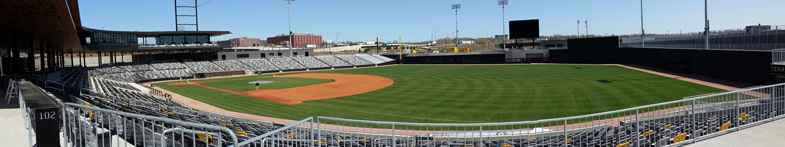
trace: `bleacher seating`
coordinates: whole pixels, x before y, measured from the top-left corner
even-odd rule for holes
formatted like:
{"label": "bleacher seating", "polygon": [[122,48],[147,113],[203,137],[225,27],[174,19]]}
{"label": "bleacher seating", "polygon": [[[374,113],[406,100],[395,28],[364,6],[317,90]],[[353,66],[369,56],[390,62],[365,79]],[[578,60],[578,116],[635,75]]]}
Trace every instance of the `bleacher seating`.
{"label": "bleacher seating", "polygon": [[227,71],[238,71],[253,70],[252,68],[248,67],[247,66],[236,61],[232,61],[226,60],[228,61],[215,61],[214,63],[223,69]]}
{"label": "bleacher seating", "polygon": [[[181,69],[179,70],[158,70],[157,69],[156,74],[161,76],[164,78],[168,78],[185,77],[189,77],[193,76],[193,75],[190,70],[187,70]],[[160,76],[159,78],[161,78]]]}
{"label": "bleacher seating", "polygon": [[303,56],[300,56],[292,58],[301,64],[310,69],[317,68],[326,68],[330,67],[330,66],[315,58],[316,57],[308,56],[309,57]]}
{"label": "bleacher seating", "polygon": [[396,60],[391,58],[390,58],[380,55],[376,54],[372,54],[374,55],[370,55],[377,58],[383,61],[388,62]]}
{"label": "bleacher seating", "polygon": [[274,65],[272,63],[265,59],[250,59],[246,60],[240,60],[238,61],[246,65],[247,65],[256,71],[278,71],[279,69]]}
{"label": "bleacher seating", "polygon": [[147,71],[152,71],[154,69],[153,67],[146,64],[141,64],[137,65],[133,65],[121,66],[119,67],[122,68],[127,71],[130,72]]}
{"label": "bleacher seating", "polygon": [[185,64],[177,62],[173,62],[171,63],[159,63],[149,64],[152,66],[157,70],[164,70],[181,69],[186,69],[187,67]]}
{"label": "bleacher seating", "polygon": [[94,76],[101,75],[112,74],[119,73],[123,73],[127,72],[127,71],[123,69],[118,67],[113,66],[111,67],[100,67],[90,71],[90,75]]}
{"label": "bleacher seating", "polygon": [[196,73],[203,73],[218,72],[222,72],[225,71],[218,66],[211,62],[207,61],[198,61],[196,62],[185,62],[186,65],[192,70]]}
{"label": "bleacher seating", "polygon": [[357,57],[372,63],[376,65],[385,63],[387,62],[382,60],[367,54],[355,54],[356,57],[357,55]]}
{"label": "bleacher seating", "polygon": [[349,63],[338,58],[332,55],[328,55],[324,56],[316,56],[316,58],[322,61],[332,67],[348,67],[353,65]]}
{"label": "bleacher seating", "polygon": [[304,66],[299,64],[298,62],[293,59],[285,57],[273,57],[269,58],[265,58],[267,59],[281,70],[288,70],[305,69],[305,67]]}
{"label": "bleacher seating", "polygon": [[136,72],[136,75],[137,79],[142,80],[149,80],[162,78],[164,78],[156,73],[157,72],[151,71],[144,71],[142,72]]}
{"label": "bleacher seating", "polygon": [[357,66],[368,65],[372,65],[374,64],[370,62],[360,58],[354,55],[334,55],[338,58],[351,64]]}

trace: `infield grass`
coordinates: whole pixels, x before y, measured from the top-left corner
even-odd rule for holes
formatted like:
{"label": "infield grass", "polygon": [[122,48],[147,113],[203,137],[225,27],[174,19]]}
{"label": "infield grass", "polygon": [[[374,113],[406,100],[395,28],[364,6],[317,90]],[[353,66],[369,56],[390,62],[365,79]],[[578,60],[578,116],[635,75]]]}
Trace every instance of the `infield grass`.
{"label": "infield grass", "polygon": [[206,83],[200,84],[202,85],[239,92],[251,91],[255,89],[255,84],[248,82],[261,81],[271,81],[274,83],[260,84],[259,89],[281,89],[286,88],[303,86],[323,83],[334,82],[334,80],[328,79],[298,78],[300,77],[269,77],[265,77],[253,78],[245,78],[227,79],[226,81],[220,80],[216,80]]}
{"label": "infield grass", "polygon": [[231,111],[287,119],[298,120],[311,116],[325,116],[354,119],[411,122],[468,123],[477,122],[502,122],[532,120],[581,115],[621,109],[675,100],[688,96],[723,91],[719,89],[611,65],[398,65],[394,66],[339,70],[311,71],[317,73],[343,73],[376,75],[391,78],[395,83],[387,88],[367,93],[339,98],[311,101],[293,105],[283,104],[234,95],[226,95],[219,91],[193,86],[177,86],[158,84],[161,88]]}

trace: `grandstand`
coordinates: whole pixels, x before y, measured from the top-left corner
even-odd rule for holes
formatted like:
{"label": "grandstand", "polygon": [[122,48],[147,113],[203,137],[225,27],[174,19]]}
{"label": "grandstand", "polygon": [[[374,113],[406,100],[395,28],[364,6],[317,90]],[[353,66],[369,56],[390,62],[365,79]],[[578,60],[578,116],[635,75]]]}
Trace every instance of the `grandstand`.
{"label": "grandstand", "polygon": [[368,61],[364,59],[354,55],[336,55],[334,56],[355,66],[373,65],[374,64]]}
{"label": "grandstand", "polygon": [[353,65],[347,62],[340,59],[336,57],[331,55],[326,55],[328,56],[316,56],[316,58],[322,61],[332,67],[348,67]]}
{"label": "grandstand", "polygon": [[282,70],[291,70],[304,69],[306,68],[295,60],[290,58],[280,57],[273,57],[271,58],[265,58],[268,60],[279,69]]}
{"label": "grandstand", "polygon": [[212,63],[214,63],[226,71],[240,71],[251,70],[253,69],[249,67],[236,61],[216,61]]}
{"label": "grandstand", "polygon": [[203,73],[218,72],[222,72],[226,70],[220,68],[220,67],[213,63],[208,61],[197,61],[195,62],[185,62],[186,65],[192,70],[196,73]]}
{"label": "grandstand", "polygon": [[293,59],[300,63],[300,64],[305,66],[307,68],[311,69],[322,68],[326,68],[330,67],[330,66],[321,61],[314,57],[299,56],[297,57],[291,58]]}
{"label": "grandstand", "polygon": [[265,59],[249,59],[245,60],[240,60],[238,61],[246,65],[247,65],[252,69],[258,72],[277,71],[281,70],[278,68],[269,61]]}

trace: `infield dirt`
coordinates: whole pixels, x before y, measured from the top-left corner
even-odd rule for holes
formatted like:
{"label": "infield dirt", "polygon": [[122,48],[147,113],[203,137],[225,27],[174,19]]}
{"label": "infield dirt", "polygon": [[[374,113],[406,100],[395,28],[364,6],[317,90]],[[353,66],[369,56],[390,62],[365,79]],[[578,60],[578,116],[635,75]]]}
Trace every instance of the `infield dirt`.
{"label": "infield dirt", "polygon": [[299,74],[293,74],[278,76],[275,77],[295,77],[321,79],[331,79],[335,81],[333,82],[281,89],[267,89],[243,92],[239,92],[223,89],[202,85],[203,83],[212,82],[210,81],[194,81],[189,84],[183,84],[175,82],[168,84],[171,85],[190,85],[197,86],[237,95],[264,100],[292,105],[301,103],[305,101],[326,99],[343,97],[365,93],[381,89],[390,86],[395,82],[391,79],[386,77],[370,75],[354,74],[324,73],[303,73]]}

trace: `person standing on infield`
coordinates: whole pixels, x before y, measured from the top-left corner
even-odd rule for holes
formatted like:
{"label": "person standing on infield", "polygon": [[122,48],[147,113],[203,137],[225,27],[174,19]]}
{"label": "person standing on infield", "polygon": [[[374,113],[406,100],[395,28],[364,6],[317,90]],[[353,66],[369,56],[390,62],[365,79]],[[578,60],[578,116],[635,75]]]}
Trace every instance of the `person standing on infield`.
{"label": "person standing on infield", "polygon": [[259,82],[256,82],[255,86],[255,90],[258,90],[259,88],[259,84],[260,86]]}

